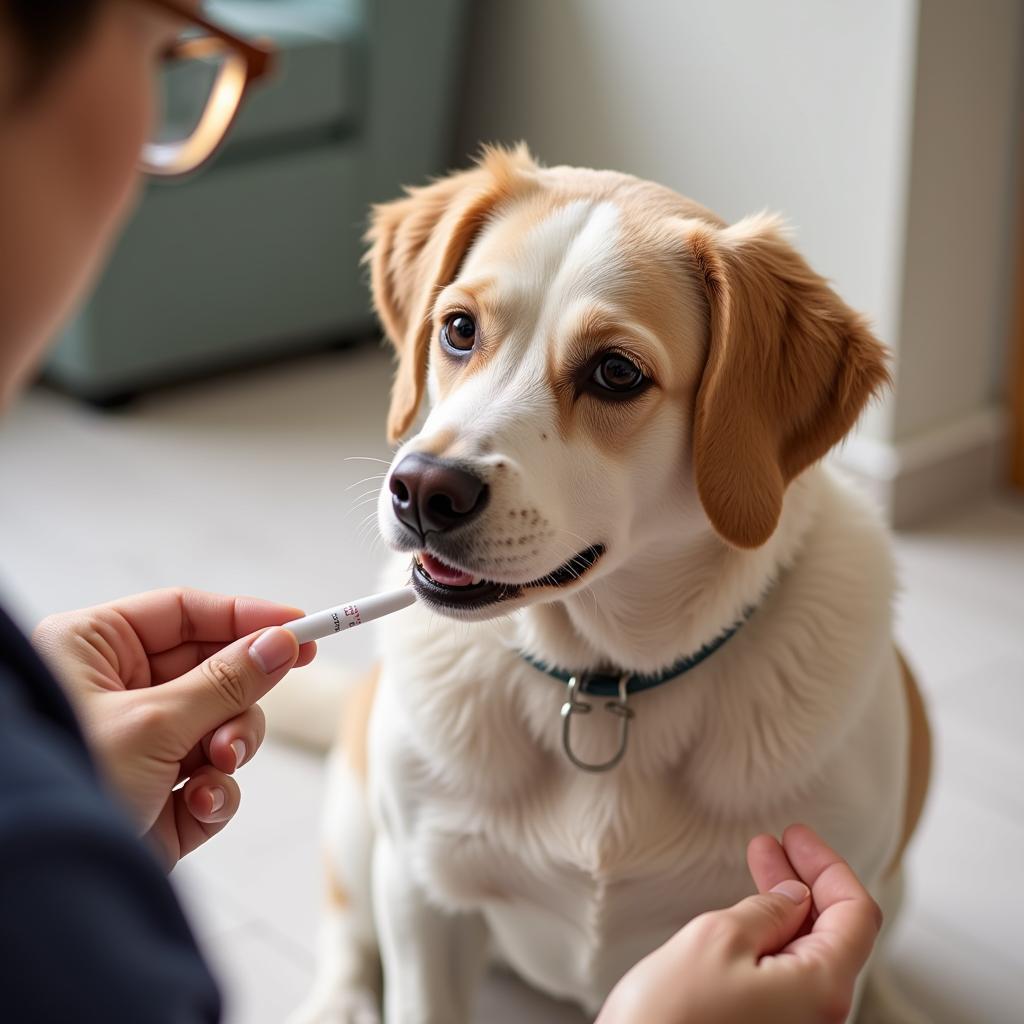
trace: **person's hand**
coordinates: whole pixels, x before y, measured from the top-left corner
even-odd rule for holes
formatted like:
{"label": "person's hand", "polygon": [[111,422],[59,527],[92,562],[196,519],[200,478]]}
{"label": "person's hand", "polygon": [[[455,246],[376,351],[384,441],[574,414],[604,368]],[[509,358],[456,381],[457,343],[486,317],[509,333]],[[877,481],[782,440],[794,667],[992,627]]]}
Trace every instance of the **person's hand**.
{"label": "person's hand", "polygon": [[103,605],[48,617],[38,627],[32,640],[64,684],[103,775],[134,818],[140,833],[150,835],[169,867],[222,829],[238,808],[241,793],[231,774],[255,754],[266,732],[262,710],[255,704],[293,667],[309,663],[315,654],[315,644],[300,645],[288,630],[270,628],[301,616],[299,609],[247,597],[231,597],[184,589],[166,589],[129,597]]}
{"label": "person's hand", "polygon": [[701,915],[626,974],[609,996],[596,1024],[746,1024],[840,1024],[847,1019],[857,976],[868,960],[881,925],[881,911],[845,861],[806,826],[792,826],[784,833],[782,844],[767,834],[756,838],[748,846],[747,861],[759,892],[730,908]]}

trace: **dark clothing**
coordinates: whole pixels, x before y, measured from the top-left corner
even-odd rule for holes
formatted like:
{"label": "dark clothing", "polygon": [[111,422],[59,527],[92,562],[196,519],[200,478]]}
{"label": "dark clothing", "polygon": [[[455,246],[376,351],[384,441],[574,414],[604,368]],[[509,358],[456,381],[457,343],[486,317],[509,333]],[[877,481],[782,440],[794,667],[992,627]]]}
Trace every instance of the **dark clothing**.
{"label": "dark clothing", "polygon": [[153,857],[135,837],[125,817],[104,793],[72,711],[56,681],[6,614],[0,608],[0,1020],[14,1024],[200,1024],[219,1020],[220,998],[170,886]]}

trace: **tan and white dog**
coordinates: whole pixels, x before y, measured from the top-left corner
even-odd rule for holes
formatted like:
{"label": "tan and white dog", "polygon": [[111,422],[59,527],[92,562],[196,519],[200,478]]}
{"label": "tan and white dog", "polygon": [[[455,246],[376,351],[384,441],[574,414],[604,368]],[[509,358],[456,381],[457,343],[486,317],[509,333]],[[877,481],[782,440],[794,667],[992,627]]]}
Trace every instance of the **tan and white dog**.
{"label": "tan and white dog", "polygon": [[[497,957],[539,989],[595,1012],[622,973],[697,914],[732,903],[752,891],[743,853],[751,836],[806,821],[844,854],[888,910],[898,885],[900,854],[921,809],[927,774],[927,731],[916,690],[893,645],[894,571],[886,531],[863,501],[818,460],[850,430],[862,408],[888,381],[885,352],[866,326],[800,258],[773,217],[755,216],[731,225],[666,188],[617,173],[538,165],[522,150],[487,152],[479,164],[375,209],[369,255],[375,304],[399,358],[388,427],[397,442],[413,424],[426,392],[431,410],[420,430],[397,450],[378,504],[380,531],[397,554],[390,582],[411,578],[420,602],[384,625],[379,673],[350,700],[326,809],[331,897],[315,989],[296,1021],[378,1022],[380,962],[387,1024],[464,1024],[485,958]],[[596,673],[612,674],[612,692],[597,697],[589,687]]]}

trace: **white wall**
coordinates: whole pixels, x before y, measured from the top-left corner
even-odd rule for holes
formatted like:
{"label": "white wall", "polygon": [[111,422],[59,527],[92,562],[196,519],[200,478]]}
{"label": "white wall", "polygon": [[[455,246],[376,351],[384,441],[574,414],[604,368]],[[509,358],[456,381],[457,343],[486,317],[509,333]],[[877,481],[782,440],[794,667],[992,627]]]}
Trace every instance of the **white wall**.
{"label": "white wall", "polygon": [[900,473],[902,445],[913,444],[915,466],[941,459],[947,446],[996,443],[986,416],[1001,396],[1016,191],[1015,154],[1020,124],[1020,61],[1024,16],[1021,0],[631,0],[477,0],[474,29],[463,54],[464,94],[459,162],[482,141],[525,139],[541,161],[611,167],[655,179],[694,197],[731,220],[766,207],[783,212],[797,230],[797,243],[851,304],[867,313],[897,356],[898,391],[862,423],[869,472]]}
{"label": "white wall", "polygon": [[1019,0],[923,0],[919,19],[914,112],[905,222],[906,238],[898,329],[899,375],[892,434],[898,439],[916,437],[974,414],[1005,395],[1009,299],[1017,228],[1017,152],[1021,125],[1019,57],[1024,29],[1024,7]]}

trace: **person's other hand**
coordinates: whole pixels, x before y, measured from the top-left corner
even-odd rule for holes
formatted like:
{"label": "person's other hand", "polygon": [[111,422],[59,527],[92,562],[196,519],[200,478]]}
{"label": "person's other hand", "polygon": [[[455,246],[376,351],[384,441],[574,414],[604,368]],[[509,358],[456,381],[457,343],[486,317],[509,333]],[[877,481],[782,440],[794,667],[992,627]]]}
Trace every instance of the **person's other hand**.
{"label": "person's other hand", "polygon": [[265,720],[257,702],[295,666],[307,664],[315,656],[315,644],[299,645],[290,631],[272,628],[302,615],[298,609],[248,597],[232,597],[185,589],[165,589],[132,596],[100,606],[49,616],[36,630],[32,640],[63,682],[105,778],[126,805],[141,833],[150,835],[169,867],[222,829],[238,808],[241,793],[231,773],[254,756],[265,735]]}
{"label": "person's other hand", "polygon": [[596,1024],[749,1024],[840,1024],[847,1019],[858,974],[867,962],[881,925],[881,910],[844,860],[807,827],[795,825],[785,831],[782,842],[764,834],[751,841],[746,856],[759,892],[730,908],[701,915],[626,974],[609,996]]}

